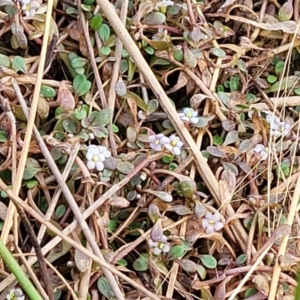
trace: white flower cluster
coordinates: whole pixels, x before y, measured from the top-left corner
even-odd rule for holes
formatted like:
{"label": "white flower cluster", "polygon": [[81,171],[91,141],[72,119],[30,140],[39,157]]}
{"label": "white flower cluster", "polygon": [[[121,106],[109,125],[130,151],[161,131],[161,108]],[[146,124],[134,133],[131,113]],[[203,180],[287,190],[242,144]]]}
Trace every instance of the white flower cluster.
{"label": "white flower cluster", "polygon": [[198,123],[199,118],[198,114],[197,110],[196,112],[193,108],[184,108],[182,112],[178,114],[180,118],[183,122],[195,124]]}
{"label": "white flower cluster", "polygon": [[40,6],[39,2],[38,2],[34,0],[20,0],[20,1],[22,5],[22,9],[25,13],[27,17],[31,17],[35,15],[36,11]]}
{"label": "white flower cluster", "polygon": [[107,158],[111,156],[111,153],[106,147],[102,146],[90,145],[88,148],[87,155],[86,153],[87,164],[87,168],[91,170],[97,169],[97,171],[102,171],[104,168],[104,162],[106,159]]}
{"label": "white flower cluster", "polygon": [[9,300],[25,300],[25,296],[23,292],[20,288],[13,288],[13,289],[9,291],[10,292],[6,295],[6,299]]}
{"label": "white flower cluster", "polygon": [[270,128],[271,134],[277,138],[278,137],[283,136],[281,137],[285,137],[289,136],[291,128],[291,124],[287,122],[281,122],[279,118],[279,117],[276,116],[272,114],[268,114],[266,117],[266,121],[270,124]]}
{"label": "white flower cluster", "polygon": [[172,135],[169,137],[167,137],[163,134],[155,134],[149,136],[149,140],[150,146],[153,150],[157,151],[161,151],[165,148],[171,152],[175,155],[179,155],[181,150],[182,145],[183,147],[183,143],[178,136]]}

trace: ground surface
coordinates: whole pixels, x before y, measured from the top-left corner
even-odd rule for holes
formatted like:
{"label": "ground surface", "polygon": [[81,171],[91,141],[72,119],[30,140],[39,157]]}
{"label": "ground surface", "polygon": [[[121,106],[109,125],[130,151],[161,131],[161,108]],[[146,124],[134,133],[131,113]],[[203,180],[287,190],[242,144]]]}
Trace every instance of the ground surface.
{"label": "ground surface", "polygon": [[299,1],[249,0],[205,1],[187,0],[103,1],[1,0],[0,5],[0,225],[0,299],[244,299],[300,299],[296,293],[298,264],[300,260],[298,203],[300,192],[299,159],[300,63]]}

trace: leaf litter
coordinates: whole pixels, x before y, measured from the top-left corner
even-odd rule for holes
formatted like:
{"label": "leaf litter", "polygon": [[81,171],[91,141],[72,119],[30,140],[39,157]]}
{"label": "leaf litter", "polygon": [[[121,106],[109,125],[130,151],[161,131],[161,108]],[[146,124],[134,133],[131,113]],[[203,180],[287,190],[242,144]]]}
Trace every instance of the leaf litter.
{"label": "leaf litter", "polygon": [[[81,1],[5,0],[0,3],[0,234],[0,293],[10,299],[63,299],[122,299],[296,299],[299,262],[299,145],[300,82],[299,78],[300,34],[298,1],[207,1],[185,0],[103,1],[87,0]],[[26,273],[19,273],[6,262],[5,250],[13,255],[20,266],[27,260],[25,272],[30,274],[30,289],[22,281]],[[131,38],[123,39],[125,29]],[[63,174],[61,179],[54,170]],[[116,12],[121,19],[114,18]]]}

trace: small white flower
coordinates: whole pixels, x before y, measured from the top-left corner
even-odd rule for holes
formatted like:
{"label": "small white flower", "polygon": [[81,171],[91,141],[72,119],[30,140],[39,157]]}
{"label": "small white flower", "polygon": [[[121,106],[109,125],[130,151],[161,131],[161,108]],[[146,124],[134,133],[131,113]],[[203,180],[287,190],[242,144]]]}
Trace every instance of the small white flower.
{"label": "small white flower", "polygon": [[276,138],[281,136],[284,137],[288,137],[290,134],[291,124],[287,122],[281,122],[279,117],[269,113],[266,117],[266,121],[270,124],[270,134],[276,137]]}
{"label": "small white flower", "polygon": [[20,288],[15,288],[11,290],[10,290],[8,294],[6,295],[6,299],[9,300],[25,300],[25,296],[23,292]]}
{"label": "small white flower", "polygon": [[21,0],[22,5],[23,3],[22,10],[26,12],[25,13],[27,17],[31,17],[35,15],[36,11],[40,6],[40,4],[36,1]]}
{"label": "small white flower", "polygon": [[198,112],[196,111],[192,108],[185,108],[182,112],[178,114],[180,118],[182,121],[194,124],[198,123],[199,118],[198,117]]}
{"label": "small white flower", "polygon": [[202,220],[202,226],[205,230],[206,234],[211,234],[223,228],[224,226],[223,221],[222,223],[220,215],[219,213],[213,214],[210,212],[208,212]]}
{"label": "small white flower", "polygon": [[175,155],[179,155],[181,150],[182,145],[183,147],[183,142],[179,139],[180,138],[174,135],[171,135],[169,139],[170,139],[170,141],[169,143],[164,145],[166,149],[167,149],[173,153]]}
{"label": "small white flower", "polygon": [[289,136],[290,132],[291,126],[289,123],[285,122],[279,122],[275,129],[272,132],[275,137],[283,136],[284,137]]}
{"label": "small white flower", "polygon": [[106,160],[105,159],[111,156],[111,153],[106,147],[102,146],[90,145],[88,148],[87,155],[86,153],[87,165],[88,169],[92,170],[96,168],[98,171],[102,171],[104,168],[104,164],[102,163]]}
{"label": "small white flower", "polygon": [[254,147],[253,151],[258,157],[258,158],[262,160],[266,160],[268,157],[268,147],[267,149],[264,145],[260,144],[258,144]]}
{"label": "small white flower", "polygon": [[162,151],[164,146],[169,143],[170,143],[170,139],[163,134],[156,134],[158,135],[153,134],[155,135],[150,135],[149,138],[150,147],[154,150],[157,151]]}
{"label": "small white flower", "polygon": [[153,254],[158,256],[159,255],[163,253],[165,253],[169,252],[170,248],[170,243],[167,242],[168,238],[164,235],[163,235],[160,240],[160,241],[155,242],[150,238],[148,242],[150,247],[152,248]]}

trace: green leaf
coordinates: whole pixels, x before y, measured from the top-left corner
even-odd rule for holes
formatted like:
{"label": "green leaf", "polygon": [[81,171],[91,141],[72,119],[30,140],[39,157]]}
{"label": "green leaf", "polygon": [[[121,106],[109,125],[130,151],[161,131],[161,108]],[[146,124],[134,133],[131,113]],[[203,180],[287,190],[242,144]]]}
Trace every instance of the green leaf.
{"label": "green leaf", "polygon": [[67,132],[71,134],[75,134],[77,131],[77,124],[75,120],[71,118],[69,118],[64,120],[63,121],[63,127],[66,131]]}
{"label": "green leaf", "polygon": [[91,29],[96,31],[97,29],[98,31],[101,26],[103,22],[103,18],[102,18],[101,14],[98,13],[96,14],[91,18],[89,22]]}
{"label": "green leaf", "polygon": [[88,62],[88,59],[81,57],[76,57],[78,58],[74,58],[71,62],[71,66],[75,69],[76,68],[81,68],[85,66]]}
{"label": "green leaf", "polygon": [[148,46],[144,48],[145,52],[149,54],[149,55],[153,55],[155,51],[154,50],[152,47]]}
{"label": "green leaf", "polygon": [[65,11],[67,15],[68,14],[70,15],[77,14],[78,14],[78,12],[76,8],[71,7],[67,7]]}
{"label": "green leaf", "polygon": [[77,120],[81,120],[87,116],[89,108],[86,104],[84,104],[81,106],[76,108],[73,114],[73,115]]}
{"label": "green leaf", "polygon": [[122,59],[120,65],[120,72],[123,74],[127,72],[129,67],[128,62],[126,59]]}
{"label": "green leaf", "polygon": [[143,190],[149,193],[154,195],[160,199],[165,202],[172,202],[173,198],[171,194],[163,191],[157,191],[149,189],[147,189]]}
{"label": "green leaf", "polygon": [[202,280],[204,280],[206,277],[206,270],[203,266],[199,265],[198,264],[197,271],[197,272]]}
{"label": "green leaf", "polygon": [[113,291],[108,281],[105,277],[100,277],[97,281],[97,287],[101,294],[105,296],[107,299],[112,300],[110,299],[115,299],[115,296]]}
{"label": "green leaf", "polygon": [[213,136],[213,144],[216,145],[221,145],[223,143],[223,139],[220,135],[216,134],[217,135]]}
{"label": "green leaf", "polygon": [[100,53],[105,56],[108,56],[110,54],[111,50],[111,48],[107,46],[102,46],[100,49]]}
{"label": "green leaf", "polygon": [[87,80],[85,75],[78,75],[74,78],[73,83],[73,88],[74,86],[75,94],[78,96],[82,96],[84,95],[90,90],[91,86],[91,82]]}
{"label": "green leaf", "polygon": [[222,58],[226,56],[226,52],[220,48],[211,48],[211,53],[220,58]]}
{"label": "green leaf", "polygon": [[32,180],[28,180],[26,183],[26,187],[29,189],[31,189],[37,186],[38,185],[38,181],[34,179],[30,179]]}
{"label": "green leaf", "polygon": [[48,98],[54,98],[56,95],[56,90],[49,86],[42,85],[41,88],[40,93],[43,97]]}
{"label": "green leaf", "polygon": [[98,31],[100,39],[105,43],[109,38],[110,36],[110,28],[107,24],[103,23],[99,29]]}
{"label": "green leaf", "polygon": [[81,4],[81,7],[83,11],[87,12],[91,12],[92,10],[92,6],[84,4]]}
{"label": "green leaf", "polygon": [[122,173],[126,175],[130,174],[135,168],[133,164],[127,161],[123,161],[125,162],[119,162],[117,165],[117,170]]}
{"label": "green leaf", "polygon": [[232,144],[236,142],[238,140],[239,136],[238,131],[234,130],[229,132],[227,133],[229,134],[227,134],[223,145],[226,146],[230,144]]}
{"label": "green leaf", "polygon": [[8,141],[7,134],[7,132],[3,130],[0,130],[0,142],[4,142]]}
{"label": "green leaf", "polygon": [[183,256],[186,251],[185,247],[183,246],[185,245],[177,245],[173,246],[170,250],[168,254],[168,259],[171,260],[175,260]]}
{"label": "green leaf", "polygon": [[14,17],[16,13],[16,9],[13,5],[9,4],[7,5],[5,5],[4,10],[5,8],[5,12],[11,17]]}
{"label": "green leaf", "polygon": [[239,265],[241,265],[245,263],[247,259],[247,255],[246,254],[243,254],[239,255],[236,259],[236,263]]}
{"label": "green leaf", "polygon": [[13,65],[17,70],[22,72],[22,73],[26,74],[26,64],[24,58],[19,56],[14,56],[13,61]]}
{"label": "green leaf", "polygon": [[145,15],[143,19],[143,23],[147,24],[148,25],[160,25],[164,23],[166,19],[166,15],[160,12],[152,12],[150,13]]}
{"label": "green leaf", "polygon": [[174,50],[173,55],[176,61],[181,62],[182,62],[184,58],[184,54],[182,50],[181,49],[179,50]]}
{"label": "green leaf", "polygon": [[117,266],[118,265],[126,267],[128,265],[127,261],[123,258],[116,262]]}
{"label": "green leaf", "polygon": [[[258,292],[255,288],[251,287],[252,288],[248,288],[245,292],[244,297],[245,299],[250,297],[253,296]],[[300,299],[300,298],[295,297],[297,298],[294,299]],[[300,294],[299,295],[300,297]]]}
{"label": "green leaf", "polygon": [[144,271],[148,270],[148,254],[142,254],[140,257],[133,262],[133,268],[137,271]]}
{"label": "green leaf", "polygon": [[269,83],[275,83],[277,81],[277,77],[273,75],[268,75],[267,80]]}
{"label": "green leaf", "polygon": [[65,205],[59,205],[56,209],[55,211],[55,215],[56,219],[60,219],[65,213],[66,209]]}
{"label": "green leaf", "polygon": [[159,102],[155,99],[151,99],[148,104],[147,111],[147,115],[149,115],[157,110],[158,106],[159,106]]}
{"label": "green leaf", "polygon": [[217,265],[217,261],[213,256],[209,255],[201,255],[200,257],[201,261],[205,267],[212,269],[216,267]]}
{"label": "green leaf", "polygon": [[114,133],[118,133],[119,131],[118,125],[117,127],[115,124],[112,124],[111,127],[112,132]]}
{"label": "green leaf", "polygon": [[197,266],[198,268],[197,264],[190,260],[186,259],[177,259],[176,261],[179,266],[184,270],[189,273],[195,273],[197,270]]}
{"label": "green leaf", "polygon": [[52,148],[50,152],[52,157],[54,160],[55,161],[59,160],[61,158],[62,154],[62,149],[60,148],[54,148],[56,147]]}
{"label": "green leaf", "polygon": [[23,178],[24,180],[28,180],[32,178],[36,175],[36,173],[40,171],[42,169],[38,168],[35,167],[31,165],[30,166],[26,166],[24,171]]}
{"label": "green leaf", "polygon": [[279,75],[283,72],[284,66],[285,63],[282,61],[280,61],[276,63],[275,68],[275,72],[278,76]]}
{"label": "green leaf", "polygon": [[0,66],[7,68],[10,68],[11,66],[11,61],[9,57],[3,54],[0,54]]}

